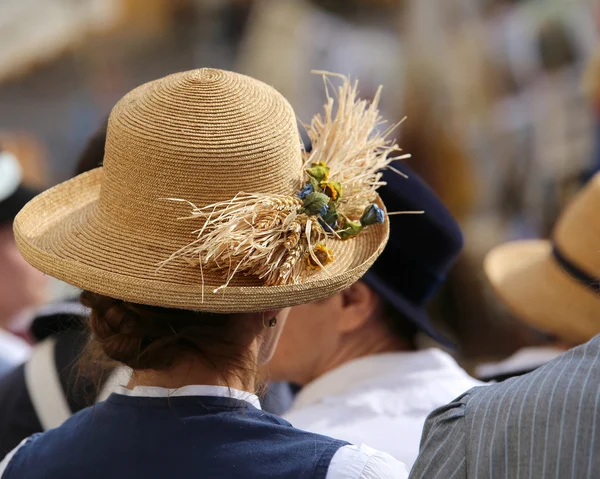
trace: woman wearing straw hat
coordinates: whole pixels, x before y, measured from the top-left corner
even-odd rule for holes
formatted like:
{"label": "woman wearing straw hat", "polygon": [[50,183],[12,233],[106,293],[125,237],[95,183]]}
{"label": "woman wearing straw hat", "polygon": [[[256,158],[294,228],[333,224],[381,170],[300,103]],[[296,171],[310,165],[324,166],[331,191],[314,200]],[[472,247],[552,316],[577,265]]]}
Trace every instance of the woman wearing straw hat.
{"label": "woman wearing straw hat", "polygon": [[357,100],[356,85],[343,80],[336,97],[339,107],[334,115],[334,98],[328,97],[324,117],[316,117],[309,129],[315,148],[303,159],[294,113],[287,101],[271,87],[248,77],[211,68],[172,75],[139,87],[128,94],[114,107],[109,120],[104,167],[81,175],[38,196],[23,209],[15,221],[15,236],[25,258],[40,270],[83,289],[82,303],[90,308],[91,352],[97,351],[133,369],[130,382],[104,402],[73,416],[59,428],[31,437],[10,453],[0,466],[2,479],[21,478],[240,477],[406,478],[405,466],[384,453],[295,429],[286,422],[261,410],[257,396],[257,367],[270,359],[290,306],[324,298],[354,283],[372,264],[385,246],[389,230],[384,208],[375,191],[395,145],[374,129],[380,120],[376,106]]}
{"label": "woman wearing straw hat", "polygon": [[587,274],[579,265],[595,265],[598,261],[597,228],[593,220],[595,205],[591,199],[591,194],[599,185],[600,177],[596,176],[585,189],[588,195],[580,195],[581,199],[565,210],[553,233],[553,241],[541,240],[526,240],[512,242],[498,246],[487,254],[484,265],[485,272],[496,293],[513,311],[518,319],[544,336],[545,340],[538,345],[522,348],[504,361],[479,366],[479,375],[487,380],[502,380],[527,373],[545,364],[571,348],[586,342],[600,332],[600,311],[599,296],[592,293],[600,290],[597,286],[600,279],[600,268],[591,268],[592,274]]}

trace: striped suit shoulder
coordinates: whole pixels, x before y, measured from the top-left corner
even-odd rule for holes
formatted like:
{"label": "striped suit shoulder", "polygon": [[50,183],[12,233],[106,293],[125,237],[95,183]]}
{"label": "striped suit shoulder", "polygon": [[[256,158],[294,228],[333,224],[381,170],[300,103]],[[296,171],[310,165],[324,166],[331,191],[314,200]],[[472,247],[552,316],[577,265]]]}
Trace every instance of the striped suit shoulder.
{"label": "striped suit shoulder", "polygon": [[600,477],[600,454],[596,454],[596,446],[600,444],[600,427],[597,427],[600,390],[600,339],[598,338],[570,351],[532,373],[497,384],[473,389],[450,404],[434,412],[427,420],[423,435],[420,455],[410,477],[478,478],[511,477],[541,478],[554,477]]}

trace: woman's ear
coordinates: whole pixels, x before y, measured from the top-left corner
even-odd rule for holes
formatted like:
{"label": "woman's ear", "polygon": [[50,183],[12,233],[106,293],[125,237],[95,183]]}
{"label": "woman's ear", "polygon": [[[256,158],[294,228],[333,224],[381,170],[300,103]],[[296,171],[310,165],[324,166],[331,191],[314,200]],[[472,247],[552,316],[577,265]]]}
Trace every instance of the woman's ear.
{"label": "woman's ear", "polygon": [[377,309],[379,303],[379,299],[376,293],[364,282],[358,281],[341,293],[343,304],[342,303],[343,310],[339,320],[339,328],[340,332],[348,333],[360,328],[368,322],[374,315]]}
{"label": "woman's ear", "polygon": [[262,333],[262,340],[259,347],[258,366],[261,366],[270,361],[274,353],[291,308],[285,308],[278,311],[271,311],[261,316],[261,324],[264,329]]}

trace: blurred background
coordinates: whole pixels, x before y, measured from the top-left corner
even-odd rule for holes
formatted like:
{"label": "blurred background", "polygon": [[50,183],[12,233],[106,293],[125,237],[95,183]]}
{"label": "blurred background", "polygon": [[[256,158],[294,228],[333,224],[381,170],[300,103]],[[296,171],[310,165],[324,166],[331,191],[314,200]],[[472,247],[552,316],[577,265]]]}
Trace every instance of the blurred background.
{"label": "blurred background", "polygon": [[597,45],[600,9],[590,0],[0,0],[0,144],[21,158],[29,184],[43,189],[72,176],[79,152],[122,95],[139,84],[176,71],[208,66],[243,72],[273,85],[291,101],[301,121],[309,121],[325,102],[321,77],[309,73],[315,68],[357,77],[362,96],[369,98],[384,84],[381,112],[391,123],[409,117],[398,131],[399,145],[413,156],[409,164],[426,179],[460,221],[466,236],[466,249],[435,305],[433,314],[459,346],[458,352],[465,365],[505,356],[523,346],[545,341],[539,334],[521,325],[497,302],[483,278],[481,258],[492,246],[510,239],[548,236],[560,210],[580,186],[599,168],[600,52]]}

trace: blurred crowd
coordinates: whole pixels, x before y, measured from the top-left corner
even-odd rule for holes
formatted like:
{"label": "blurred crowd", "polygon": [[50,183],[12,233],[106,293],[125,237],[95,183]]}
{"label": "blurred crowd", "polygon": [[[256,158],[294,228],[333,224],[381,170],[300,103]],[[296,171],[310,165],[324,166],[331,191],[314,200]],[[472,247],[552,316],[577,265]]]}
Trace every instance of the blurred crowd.
{"label": "blurred crowd", "polygon": [[[117,101],[134,87],[172,73],[206,67],[234,71],[262,81],[282,94],[294,109],[305,150],[311,152],[310,121],[336,87],[322,73],[342,74],[357,81],[360,98],[379,102],[380,132],[398,123],[393,135],[407,157],[384,173],[380,195],[389,212],[424,211],[424,215],[391,216],[389,244],[363,278],[327,299],[293,306],[272,352],[273,358],[261,371],[263,409],[283,417],[297,428],[355,444],[365,443],[385,453],[360,451],[374,463],[374,475],[337,477],[404,477],[380,471],[397,467],[387,456],[401,462],[412,477],[518,477],[526,468],[531,477],[595,477],[600,458],[594,451],[599,390],[600,276],[600,176],[600,5],[590,0],[91,0],[67,1],[8,0],[0,4],[0,213],[0,455],[18,466],[0,465],[0,477],[79,477],[20,472],[36,458],[62,470],[41,452],[20,460],[16,447],[33,434],[62,426],[75,413],[102,401],[130,380],[132,367],[127,361],[88,361],[88,373],[79,362],[89,343],[88,315],[111,309],[95,297],[79,300],[83,282],[59,280],[38,271],[20,253],[26,241],[13,232],[13,223],[22,207],[48,188],[81,174],[91,175],[108,157],[111,131],[106,120]],[[43,236],[59,208],[46,214],[43,203],[27,227]],[[125,313],[155,320],[163,313],[133,309]],[[536,408],[548,413],[544,425],[537,422]],[[112,132],[115,151],[123,138]],[[546,467],[546,456],[563,459]],[[174,304],[147,303],[168,308]]]}

